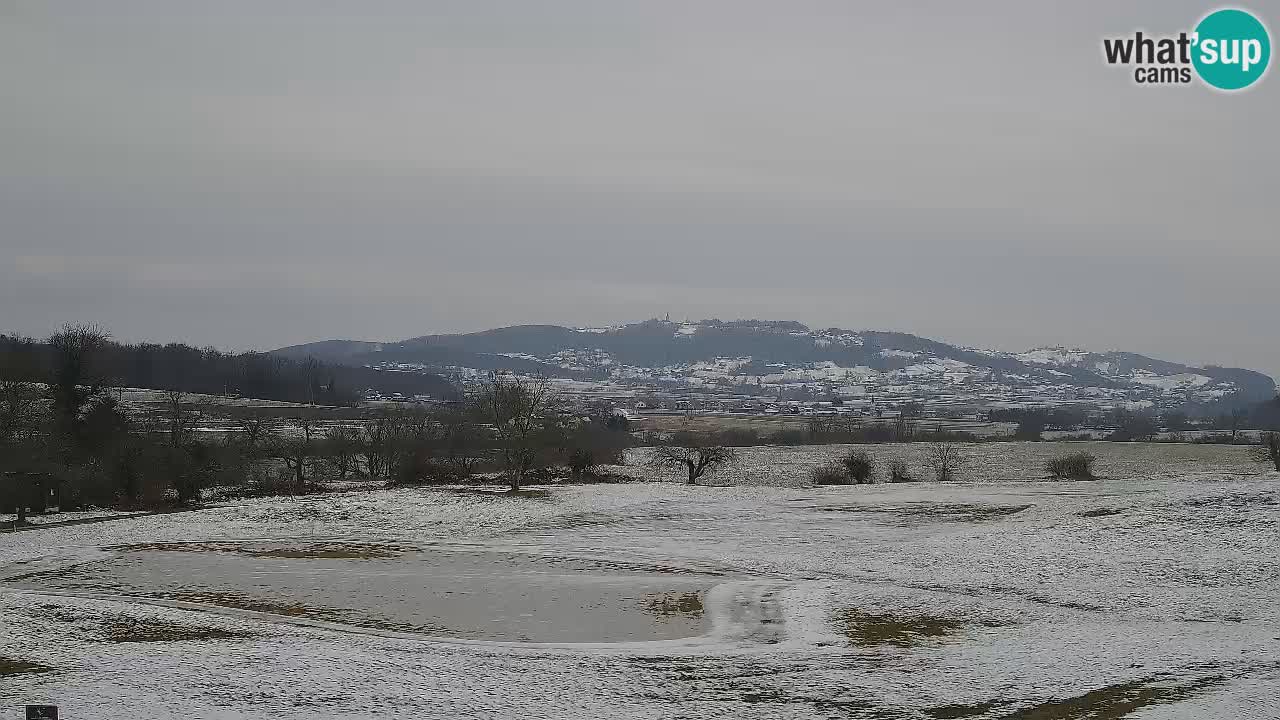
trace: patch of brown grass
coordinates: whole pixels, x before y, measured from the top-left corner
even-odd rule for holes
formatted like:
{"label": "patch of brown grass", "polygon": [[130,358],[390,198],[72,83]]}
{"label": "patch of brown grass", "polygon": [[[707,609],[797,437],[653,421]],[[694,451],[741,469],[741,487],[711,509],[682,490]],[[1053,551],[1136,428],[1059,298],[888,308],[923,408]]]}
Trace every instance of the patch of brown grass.
{"label": "patch of brown grass", "polygon": [[197,641],[248,638],[248,634],[217,628],[190,626],[163,620],[143,620],[121,616],[104,622],[101,641],[116,643]]}
{"label": "patch of brown grass", "polygon": [[388,544],[327,542],[284,545],[277,547],[229,542],[197,542],[193,543],[154,543],[117,546],[110,549],[126,552],[160,551],[167,552],[205,552],[234,553],[260,558],[305,559],[388,559],[398,557],[412,549]]}
{"label": "patch of brown grass", "polygon": [[1120,514],[1122,510],[1109,508],[1097,508],[1079,512],[1077,515],[1081,517],[1091,518],[1096,517],[1102,517]]}
{"label": "patch of brown grass", "polygon": [[374,544],[322,543],[301,546],[259,550],[245,549],[240,551],[253,557],[268,558],[311,559],[388,559],[398,557],[405,553],[406,549],[397,546]]}
{"label": "patch of brown grass", "polygon": [[843,611],[837,618],[851,645],[861,647],[891,646],[904,648],[917,646],[928,639],[944,637],[957,633],[966,624],[956,619],[919,614],[905,615],[886,613],[872,613],[853,608]]}
{"label": "patch of brown grass", "polygon": [[696,592],[681,592],[677,593],[670,593],[652,594],[646,599],[645,610],[663,619],[676,616],[701,617],[704,612],[704,607],[701,594]]}
{"label": "patch of brown grass", "polygon": [[1207,689],[1225,683],[1225,677],[1213,676],[1178,683],[1149,678],[1106,686],[1069,698],[1052,700],[1028,707],[1003,716],[1000,720],[1118,720],[1146,707],[1181,701]]}
{"label": "patch of brown grass", "polygon": [[28,661],[9,658],[0,656],[0,677],[24,674],[33,674],[51,672],[53,668],[39,663]]}
{"label": "patch of brown grass", "polygon": [[847,506],[821,506],[815,509],[831,512],[853,512],[882,514],[895,516],[905,522],[982,522],[1007,517],[1030,509],[1034,505],[989,505],[954,503],[919,502],[893,506],[851,505]]}

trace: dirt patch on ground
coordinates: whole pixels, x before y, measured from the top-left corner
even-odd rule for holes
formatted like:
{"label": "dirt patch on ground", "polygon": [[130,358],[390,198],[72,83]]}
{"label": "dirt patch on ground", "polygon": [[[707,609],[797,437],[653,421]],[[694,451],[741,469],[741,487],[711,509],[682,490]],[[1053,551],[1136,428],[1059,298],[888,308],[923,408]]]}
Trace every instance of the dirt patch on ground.
{"label": "dirt patch on ground", "polygon": [[[658,675],[665,680],[649,691],[641,691],[640,697],[669,704],[675,709],[662,717],[686,717],[679,712],[692,704],[712,702],[723,704],[725,717],[794,717],[859,718],[863,720],[902,720],[914,716],[894,708],[883,706],[878,698],[856,696],[856,691],[837,683],[832,686],[817,684],[780,685],[789,676],[807,672],[813,668],[808,661],[798,659],[781,663],[763,663],[741,658],[642,656],[628,659],[646,673]],[[851,672],[868,670],[866,665],[850,663],[841,668]],[[834,661],[824,659],[823,666],[830,669]],[[751,708],[757,705],[777,708]]]}
{"label": "dirt patch on ground", "polygon": [[1227,678],[1220,676],[1212,676],[1181,682],[1158,678],[1148,678],[1102,687],[1074,697],[1047,701],[1001,716],[1001,720],[1119,720],[1143,708],[1185,700],[1210,688],[1223,684]]}
{"label": "dirt patch on ground", "polygon": [[271,546],[264,544],[246,544],[230,542],[200,542],[196,543],[159,543],[116,546],[109,549],[126,552],[163,551],[168,552],[209,552],[232,553],[262,558],[303,559],[391,559],[416,550],[396,545],[332,542],[312,543]]}
{"label": "dirt patch on ground", "polygon": [[140,619],[123,616],[120,616],[103,621],[100,641],[114,643],[170,642],[218,640],[247,638],[249,634],[217,628],[191,626],[169,621],[153,619]]}
{"label": "dirt patch on ground", "polygon": [[816,509],[831,512],[842,512],[876,514],[888,516],[904,522],[980,522],[1002,518],[1023,512],[1034,505],[989,505],[954,503],[938,503],[922,502],[893,506],[850,505],[846,506],[820,506]]}
{"label": "dirt patch on ground", "polygon": [[1095,508],[1077,513],[1078,516],[1088,518],[1110,516],[1120,514],[1122,511],[1118,509],[1110,508]]}
{"label": "dirt patch on ground", "polygon": [[833,619],[835,624],[849,640],[850,645],[858,647],[877,647],[884,646],[908,648],[917,646],[932,640],[943,638],[958,634],[969,626],[1000,627],[1000,623],[989,621],[974,622],[958,618],[917,613],[895,612],[889,613],[871,612],[856,608],[849,608],[836,613]]}
{"label": "dirt patch on ground", "polygon": [[48,621],[56,621],[74,627],[76,634],[89,641],[117,643],[146,642],[170,642],[248,638],[253,636],[248,633],[196,625],[190,625],[172,620],[156,618],[142,618],[121,614],[96,614],[82,610],[78,611],[56,604],[47,603],[22,610],[25,614]]}
{"label": "dirt patch on ground", "polygon": [[388,559],[398,557],[409,551],[405,548],[389,545],[328,543],[303,546],[260,550],[244,550],[243,552],[253,557],[303,559],[313,558],[332,559]]}
{"label": "dirt patch on ground", "polygon": [[53,668],[39,663],[0,656],[0,677],[27,674],[33,674],[51,672]]}
{"label": "dirt patch on ground", "polygon": [[1231,492],[1224,494],[1199,497],[1188,499],[1185,503],[1189,507],[1214,509],[1235,510],[1260,508],[1267,508],[1280,504],[1280,500],[1276,492],[1261,492],[1257,493],[1243,492]]}

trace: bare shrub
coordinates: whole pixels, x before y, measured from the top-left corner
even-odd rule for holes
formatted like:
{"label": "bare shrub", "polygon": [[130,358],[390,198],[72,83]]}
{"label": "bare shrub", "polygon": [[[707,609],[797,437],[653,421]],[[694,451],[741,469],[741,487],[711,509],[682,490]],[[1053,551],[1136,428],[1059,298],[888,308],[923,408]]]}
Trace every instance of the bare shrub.
{"label": "bare shrub", "polygon": [[463,482],[467,477],[456,465],[440,458],[416,456],[401,464],[397,468],[397,474],[393,481],[397,485],[416,485],[449,484]]}
{"label": "bare shrub", "polygon": [[871,484],[874,468],[874,461],[871,455],[865,451],[852,451],[840,458],[840,462],[850,480],[855,484]]}
{"label": "bare shrub", "polygon": [[844,485],[851,484],[851,478],[843,467],[835,464],[829,464],[816,467],[811,470],[811,476],[812,482],[816,485]]}
{"label": "bare shrub", "polygon": [[1045,468],[1054,479],[1089,480],[1095,479],[1093,472],[1093,465],[1097,458],[1092,454],[1085,452],[1076,452],[1055,457],[1049,460]]}
{"label": "bare shrub", "polygon": [[901,459],[895,459],[890,463],[888,476],[889,475],[889,483],[902,483],[915,482],[916,480],[911,474],[907,463]]}
{"label": "bare shrub", "polygon": [[571,473],[571,480],[575,482],[581,482],[583,478],[593,474],[600,464],[595,452],[589,448],[579,447],[571,450],[565,462]]}

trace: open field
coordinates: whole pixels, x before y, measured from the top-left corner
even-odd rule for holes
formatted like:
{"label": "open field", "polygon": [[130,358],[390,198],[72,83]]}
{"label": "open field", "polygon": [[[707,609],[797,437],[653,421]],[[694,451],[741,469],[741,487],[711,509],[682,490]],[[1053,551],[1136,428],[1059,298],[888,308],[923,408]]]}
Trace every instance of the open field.
{"label": "open field", "polygon": [[[1249,461],[1244,447],[1105,443],[970,445],[963,482],[812,488],[806,471],[839,452],[840,447],[744,448],[740,465],[713,476],[711,488],[658,482],[537,488],[516,496],[456,488],[382,490],[247,501],[188,512],[0,535],[0,719],[17,719],[19,702],[54,701],[68,717],[251,718],[491,717],[496,718],[959,718],[1063,720],[1090,718],[1273,718],[1280,689],[1280,475]],[[1046,457],[1078,448],[1096,453],[1101,481],[1077,483],[1040,482]],[[901,452],[911,463],[923,446],[858,446],[882,458]],[[634,463],[625,469],[645,480],[660,479]]]}
{"label": "open field", "polygon": [[[642,431],[659,432],[688,431],[702,433],[709,432],[747,430],[757,432],[763,437],[786,431],[805,431],[811,418],[794,415],[695,414],[691,415],[676,413],[643,413],[634,421],[635,429]],[[961,420],[922,418],[913,422],[921,430],[939,429],[957,432],[969,432],[982,437],[1010,436],[1016,428],[1015,423],[984,422]],[[892,417],[880,421],[864,418],[862,423],[892,422]]]}

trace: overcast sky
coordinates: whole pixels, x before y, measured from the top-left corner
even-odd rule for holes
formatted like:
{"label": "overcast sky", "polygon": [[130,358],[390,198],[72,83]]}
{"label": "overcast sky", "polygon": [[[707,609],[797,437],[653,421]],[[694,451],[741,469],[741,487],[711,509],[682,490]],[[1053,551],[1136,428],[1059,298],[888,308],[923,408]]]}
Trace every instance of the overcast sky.
{"label": "overcast sky", "polygon": [[[974,346],[1017,350],[1046,344],[1135,351],[1175,360],[1247,366],[1280,376],[1280,169],[1280,79],[1274,72],[1246,93],[1220,94],[1199,86],[1141,87],[1101,59],[1101,37],[1187,30],[1213,6],[1194,3],[954,3],[644,0],[393,2],[0,0],[0,330],[43,336],[65,321],[97,321],[119,337],[262,349],[324,338],[389,339],[523,323],[616,324],[655,316],[796,319],[812,326],[900,330]],[[1280,27],[1280,3],[1253,3],[1263,20]]]}

